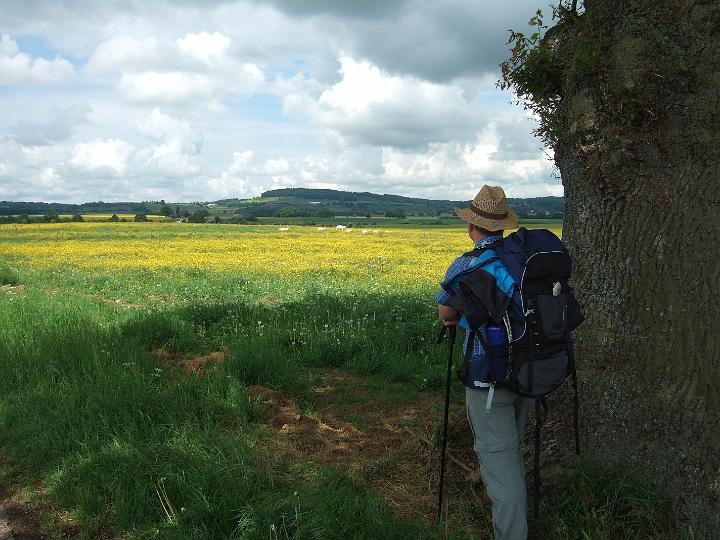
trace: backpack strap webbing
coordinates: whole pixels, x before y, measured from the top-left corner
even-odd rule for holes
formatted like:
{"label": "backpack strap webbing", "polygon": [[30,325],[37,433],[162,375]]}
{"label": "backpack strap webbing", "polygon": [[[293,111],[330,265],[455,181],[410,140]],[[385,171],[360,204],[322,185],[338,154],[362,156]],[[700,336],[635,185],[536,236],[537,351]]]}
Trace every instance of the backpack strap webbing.
{"label": "backpack strap webbing", "polygon": [[482,331],[477,331],[476,336],[480,341],[484,351],[485,351],[486,355],[491,355],[495,353],[495,351],[493,347],[489,345]]}
{"label": "backpack strap webbing", "polygon": [[460,380],[465,384],[469,371],[469,365],[472,355],[476,333],[475,329],[471,329],[468,337],[467,346],[464,352],[463,359],[461,363],[457,373]]}
{"label": "backpack strap webbing", "polygon": [[475,329],[471,329],[468,335],[467,347],[466,347],[464,356],[464,360],[468,362],[472,359],[472,355],[474,347],[474,342],[476,337],[478,333]]}

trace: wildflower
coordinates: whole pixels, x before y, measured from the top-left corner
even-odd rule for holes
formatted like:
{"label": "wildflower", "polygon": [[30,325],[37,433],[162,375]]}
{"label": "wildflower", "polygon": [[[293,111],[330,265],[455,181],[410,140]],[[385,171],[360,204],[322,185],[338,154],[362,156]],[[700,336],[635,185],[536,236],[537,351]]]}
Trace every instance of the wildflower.
{"label": "wildflower", "polygon": [[[448,260],[467,248],[466,234],[462,228],[407,228],[382,231],[378,229],[362,229],[371,232],[360,245],[352,235],[318,235],[313,227],[294,227],[292,235],[283,234],[274,226],[260,226],[238,233],[237,229],[223,226],[190,228],[172,223],[143,223],[123,225],[100,222],[41,224],[24,225],[17,230],[0,226],[0,254],[30,268],[45,268],[53,270],[62,266],[65,273],[73,269],[106,271],[139,269],[154,272],[159,280],[170,270],[195,269],[199,274],[220,273],[253,276],[259,273],[278,280],[291,279],[295,281],[303,276],[320,277],[330,287],[362,285],[363,290],[381,290],[397,286],[427,287],[441,281]],[[197,298],[200,294],[196,285],[178,286],[178,294]],[[335,230],[352,232],[351,228],[338,224]],[[416,255],[420,249],[425,255],[418,259]]]}

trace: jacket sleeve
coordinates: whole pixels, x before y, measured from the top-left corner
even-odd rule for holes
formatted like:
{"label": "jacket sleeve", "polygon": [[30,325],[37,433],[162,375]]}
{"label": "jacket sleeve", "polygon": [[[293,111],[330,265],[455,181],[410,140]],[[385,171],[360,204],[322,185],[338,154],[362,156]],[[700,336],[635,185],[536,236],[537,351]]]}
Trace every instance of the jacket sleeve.
{"label": "jacket sleeve", "polygon": [[[461,272],[467,269],[471,260],[469,257],[461,256],[456,258],[447,269],[443,283],[449,282]],[[446,290],[442,289],[435,295],[435,303],[449,306],[452,306],[452,297]]]}

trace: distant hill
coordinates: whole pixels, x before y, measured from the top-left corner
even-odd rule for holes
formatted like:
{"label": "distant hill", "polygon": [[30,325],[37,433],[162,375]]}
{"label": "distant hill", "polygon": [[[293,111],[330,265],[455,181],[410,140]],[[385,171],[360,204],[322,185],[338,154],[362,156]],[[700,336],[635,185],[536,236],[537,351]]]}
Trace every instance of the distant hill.
{"label": "distant hill", "polygon": [[[326,189],[289,188],[267,191],[252,199],[226,199],[209,202],[167,202],[172,210],[192,213],[201,209],[219,217],[228,218],[234,214],[253,215],[257,217],[269,217],[283,214],[289,216],[361,216],[365,215],[412,216],[440,216],[451,213],[454,207],[467,205],[469,201],[434,200],[365,192],[349,192]],[[58,214],[80,214],[103,213],[130,214],[142,213],[147,214],[159,213],[166,201],[120,202],[91,202],[80,204],[0,201],[0,216],[42,215],[52,211]],[[522,217],[562,218],[564,213],[564,197],[539,197],[535,198],[508,198],[509,205]]]}
{"label": "distant hill", "polygon": [[[469,201],[436,200],[363,192],[350,192],[325,189],[288,188],[267,191],[257,198],[247,200],[231,199],[216,201],[218,205],[236,208],[239,212],[252,214],[260,217],[273,215],[283,208],[292,207],[304,214],[316,214],[324,209],[337,215],[385,214],[389,212],[401,212],[407,215],[438,215],[451,213],[454,207],[467,205]],[[538,198],[508,198],[509,205],[522,217],[539,217],[562,218],[564,213],[564,197],[540,197]]]}
{"label": "distant hill", "polygon": [[22,202],[0,201],[0,215],[43,214],[47,213],[51,209],[59,214],[77,214],[100,213],[149,213],[151,212],[145,203],[131,202],[126,202],[106,203],[101,201],[77,204],[34,202]]}

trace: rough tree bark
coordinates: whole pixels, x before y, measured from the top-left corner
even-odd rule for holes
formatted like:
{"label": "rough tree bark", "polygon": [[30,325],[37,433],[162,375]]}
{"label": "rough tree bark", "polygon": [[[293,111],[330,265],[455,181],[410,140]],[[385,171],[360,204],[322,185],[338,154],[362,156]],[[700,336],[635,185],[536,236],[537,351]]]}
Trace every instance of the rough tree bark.
{"label": "rough tree bark", "polygon": [[559,72],[558,142],[554,154],[565,186],[566,206],[564,236],[574,259],[575,289],[588,319],[576,334],[577,355],[581,371],[585,448],[599,458],[629,463],[651,479],[673,500],[672,511],[680,524],[692,527],[697,537],[720,537],[719,503],[720,483],[720,145],[720,3],[716,0],[586,0],[584,14],[566,17],[546,35],[558,58],[575,58],[583,73]]}

